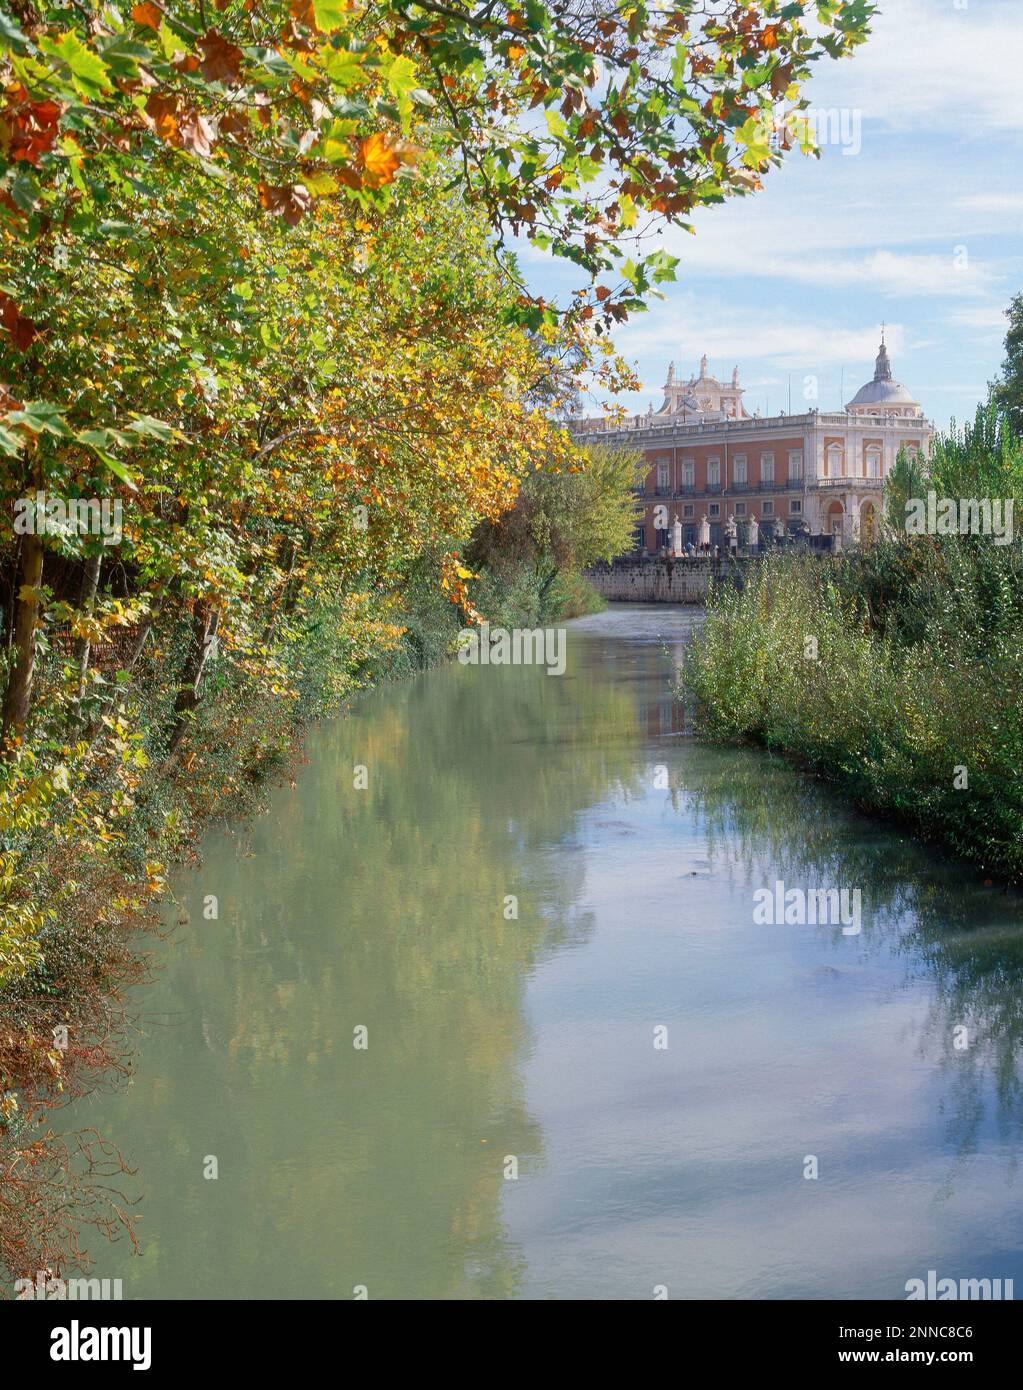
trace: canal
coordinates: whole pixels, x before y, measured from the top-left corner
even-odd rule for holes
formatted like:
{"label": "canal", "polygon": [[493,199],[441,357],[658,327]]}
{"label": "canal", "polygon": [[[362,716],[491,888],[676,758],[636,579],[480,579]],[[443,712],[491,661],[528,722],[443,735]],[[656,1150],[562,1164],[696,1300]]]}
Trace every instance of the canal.
{"label": "canal", "polygon": [[[451,666],[362,697],[346,716],[312,731],[295,784],[275,788],[262,816],[209,834],[200,868],[177,874],[173,888],[188,920],[156,946],[157,978],[134,997],[142,1032],[130,1084],[72,1107],[68,1124],[97,1126],[133,1163],[141,1250],[91,1239],[95,1275],[123,1279],[125,1298],[632,1299],[902,1297],[911,1278],[1015,1278],[1023,1291],[1023,1189],[1019,1180],[1023,950],[1020,903],[849,809],[781,763],[757,752],[712,749],[684,734],[671,668],[694,619],[687,609],[618,607],[568,625],[568,668]],[[754,894],[774,887],[860,890],[862,929],[756,921]]]}

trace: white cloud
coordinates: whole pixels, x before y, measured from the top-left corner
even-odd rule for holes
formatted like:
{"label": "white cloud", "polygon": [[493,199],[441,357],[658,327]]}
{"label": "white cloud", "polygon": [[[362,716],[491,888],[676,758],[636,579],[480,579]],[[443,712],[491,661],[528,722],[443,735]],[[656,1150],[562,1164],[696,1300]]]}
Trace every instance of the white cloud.
{"label": "white cloud", "polygon": [[1006,212],[1023,216],[1023,194],[1013,194],[997,192],[968,195],[957,200],[957,205],[972,211],[991,212]]}
{"label": "white cloud", "polygon": [[979,305],[955,310],[948,316],[948,320],[953,326],[994,332],[1000,337],[1004,337],[1008,327],[1004,307]]}
{"label": "white cloud", "polygon": [[788,254],[765,253],[761,246],[747,242],[741,245],[708,238],[687,262],[687,270],[720,275],[738,275],[786,279],[827,289],[862,289],[887,297],[958,298],[986,294],[1001,277],[969,255],[964,264],[957,264],[954,250],[946,254],[918,254],[878,249],[866,255],[814,256],[795,250]]}
{"label": "white cloud", "polygon": [[[691,298],[657,308],[631,322],[615,335],[616,348],[628,359],[650,359],[655,371],[662,373],[672,358],[686,375],[696,370],[703,352],[711,359],[711,370],[719,376],[730,376],[733,364],[760,362],[791,371],[811,373],[824,367],[873,363],[878,348],[879,324],[850,327],[819,321],[787,319],[741,307],[704,304],[699,310]],[[907,331],[901,323],[886,326],[886,342],[895,356],[907,349]]]}
{"label": "white cloud", "polygon": [[1023,131],[1018,75],[1023,68],[1023,27],[1020,23],[1019,0],[972,0],[963,8],[947,0],[895,0],[874,19],[872,39],[846,63],[822,65],[810,86],[813,99],[818,106],[846,105],[862,110],[865,121],[890,129],[922,129],[977,141],[992,131]]}

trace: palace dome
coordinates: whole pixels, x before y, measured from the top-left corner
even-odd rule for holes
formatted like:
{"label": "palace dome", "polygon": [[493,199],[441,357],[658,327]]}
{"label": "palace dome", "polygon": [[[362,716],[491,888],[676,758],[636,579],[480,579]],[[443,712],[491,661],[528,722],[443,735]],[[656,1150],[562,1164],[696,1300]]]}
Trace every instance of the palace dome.
{"label": "palace dome", "polygon": [[846,410],[873,413],[889,410],[906,410],[915,414],[920,413],[920,407],[905,386],[893,379],[891,365],[886,346],[882,341],[876,361],[874,379],[863,386],[846,406]]}

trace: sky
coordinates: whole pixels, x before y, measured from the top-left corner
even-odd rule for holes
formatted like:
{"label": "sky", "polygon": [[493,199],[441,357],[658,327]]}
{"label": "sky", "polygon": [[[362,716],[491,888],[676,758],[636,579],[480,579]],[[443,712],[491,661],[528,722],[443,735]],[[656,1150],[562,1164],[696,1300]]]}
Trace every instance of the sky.
{"label": "sky", "polygon": [[[907,386],[939,429],[971,418],[1004,360],[1005,310],[1023,278],[1023,0],[882,0],[871,38],[851,59],[820,64],[806,91],[813,107],[841,112],[837,143],[825,142],[820,161],[792,150],[782,167],[767,175],[763,192],[706,209],[694,218],[695,236],[670,227],[644,249],[660,246],[683,259],[665,297],[615,332],[615,345],[637,369],[643,390],[620,399],[632,412],[659,407],[669,359],[688,377],[706,352],[711,374],[727,381],[738,364],[748,410],[776,414],[791,409],[839,409],[872,374],[883,321],[895,378]],[[579,278],[530,247],[519,261],[533,288],[562,299]]]}

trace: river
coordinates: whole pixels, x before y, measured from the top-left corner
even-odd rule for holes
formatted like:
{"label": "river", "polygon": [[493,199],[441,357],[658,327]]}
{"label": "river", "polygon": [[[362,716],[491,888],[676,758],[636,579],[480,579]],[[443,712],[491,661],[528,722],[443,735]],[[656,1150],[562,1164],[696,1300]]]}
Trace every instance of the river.
{"label": "river", "polygon": [[[1020,901],[971,880],[964,870],[851,812],[827,792],[763,753],[713,749],[684,734],[671,671],[694,617],[684,609],[618,607],[568,625],[568,668],[451,666],[361,697],[346,716],[313,729],[295,783],[273,789],[265,814],[207,835],[201,868],[177,873],[173,888],[189,919],[156,947],[157,978],[135,996],[143,1027],[132,1079],[123,1091],[76,1103],[65,1119],[99,1127],[133,1162],[141,1251],[92,1238],[95,1275],[123,1279],[124,1297],[409,1299],[902,1298],[913,1277],[1023,1278],[1023,1194],[1019,1180],[1023,955]],[[754,893],[785,886],[859,889],[862,928],[757,923]]]}

